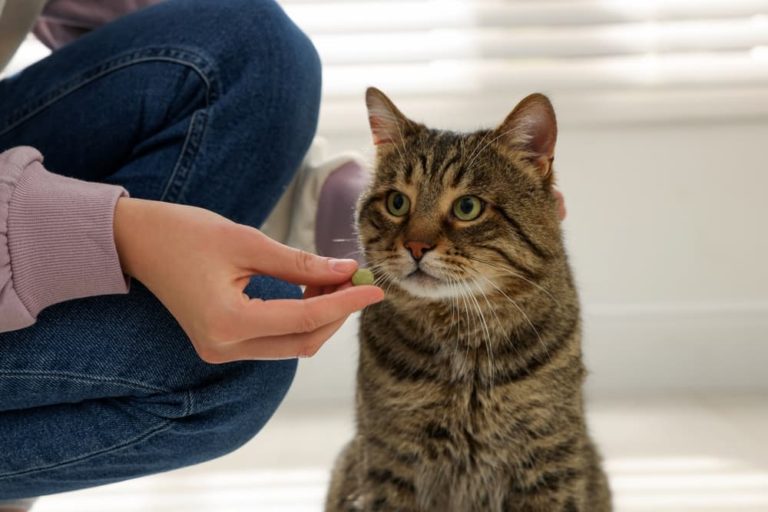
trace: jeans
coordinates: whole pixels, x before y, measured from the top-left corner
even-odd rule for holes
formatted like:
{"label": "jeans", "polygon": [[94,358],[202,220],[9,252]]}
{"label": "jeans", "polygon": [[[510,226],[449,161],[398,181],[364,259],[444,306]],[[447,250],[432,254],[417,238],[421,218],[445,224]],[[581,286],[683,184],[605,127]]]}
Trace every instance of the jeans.
{"label": "jeans", "polygon": [[[294,175],[315,133],[320,95],[320,63],[313,45],[272,0],[170,0],[120,19],[81,38],[0,84],[0,151],[19,145],[35,146],[44,156],[47,169],[67,176],[122,185],[133,197],[196,205],[258,228]],[[297,361],[251,361],[212,366],[200,360],[174,318],[148,290],[135,280],[128,295],[93,297],[54,305],[44,310],[31,328],[0,334],[0,499],[24,498],[89,487],[168,470],[208,460],[236,449],[256,434],[275,411],[292,382]],[[271,278],[253,278],[245,291],[251,296],[266,298],[300,298],[299,287]]]}

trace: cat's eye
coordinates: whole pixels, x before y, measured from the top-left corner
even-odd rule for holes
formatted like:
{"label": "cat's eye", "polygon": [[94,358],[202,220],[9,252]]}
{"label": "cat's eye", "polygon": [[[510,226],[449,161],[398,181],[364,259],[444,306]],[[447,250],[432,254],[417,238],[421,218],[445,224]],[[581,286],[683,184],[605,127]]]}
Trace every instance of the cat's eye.
{"label": "cat's eye", "polygon": [[386,202],[388,212],[393,215],[398,217],[406,215],[409,211],[410,207],[410,201],[407,196],[397,191],[393,191],[388,194]]}
{"label": "cat's eye", "polygon": [[454,215],[459,219],[465,221],[470,221],[476,219],[482,211],[483,205],[482,200],[475,196],[467,195],[459,198],[454,202],[453,209]]}

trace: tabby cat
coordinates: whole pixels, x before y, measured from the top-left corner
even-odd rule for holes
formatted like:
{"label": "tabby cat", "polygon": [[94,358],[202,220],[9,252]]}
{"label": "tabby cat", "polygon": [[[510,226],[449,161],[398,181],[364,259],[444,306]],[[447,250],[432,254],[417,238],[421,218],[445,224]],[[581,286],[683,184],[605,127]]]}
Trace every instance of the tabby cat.
{"label": "tabby cat", "polygon": [[582,389],[585,372],[581,356],[579,302],[562,242],[552,168],[557,128],[553,109],[547,97],[536,93],[522,100],[498,129],[464,134],[430,129],[405,117],[383,93],[371,87],[365,96],[376,150],[375,176],[358,205],[359,236],[369,265],[388,299],[367,309],[362,313],[356,407],[358,432],[337,460],[326,504],[326,511],[469,512],[605,512],[611,510],[609,486],[585,424]]}

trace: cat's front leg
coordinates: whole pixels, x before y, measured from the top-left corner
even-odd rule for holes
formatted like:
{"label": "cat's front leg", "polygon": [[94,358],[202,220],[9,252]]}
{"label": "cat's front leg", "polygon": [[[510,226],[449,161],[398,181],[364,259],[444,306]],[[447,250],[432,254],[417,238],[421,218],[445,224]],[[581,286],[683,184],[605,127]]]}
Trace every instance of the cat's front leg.
{"label": "cat's front leg", "polygon": [[593,512],[593,510],[580,505],[575,497],[552,496],[550,497],[525,497],[515,496],[510,498],[504,503],[503,512]]}
{"label": "cat's front leg", "polygon": [[364,469],[362,492],[359,498],[359,503],[365,512],[418,512],[416,489],[411,469],[393,461],[382,458],[371,458]]}
{"label": "cat's front leg", "polygon": [[327,512],[419,512],[416,502],[416,490],[413,480],[414,474],[410,458],[406,459],[381,442],[373,444],[361,438],[357,438],[347,446],[338,459],[333,473],[325,510]]}
{"label": "cat's front leg", "polygon": [[505,512],[598,512],[604,510],[587,506],[585,494],[582,490],[582,486],[577,486],[577,490],[570,486],[561,488],[535,489],[527,489],[522,492],[516,485],[508,494],[501,509]]}

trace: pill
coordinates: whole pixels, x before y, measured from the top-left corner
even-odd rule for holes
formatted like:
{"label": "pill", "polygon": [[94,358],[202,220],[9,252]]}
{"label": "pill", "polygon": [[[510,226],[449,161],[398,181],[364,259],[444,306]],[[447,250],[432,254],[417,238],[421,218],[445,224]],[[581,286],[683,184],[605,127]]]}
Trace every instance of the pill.
{"label": "pill", "polygon": [[369,285],[374,283],[374,276],[371,270],[364,268],[356,270],[352,277],[352,282],[354,286],[363,285]]}

